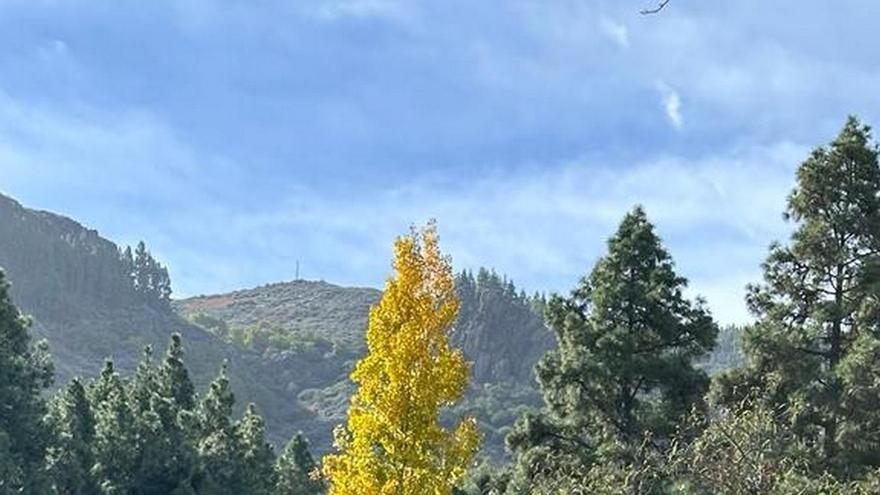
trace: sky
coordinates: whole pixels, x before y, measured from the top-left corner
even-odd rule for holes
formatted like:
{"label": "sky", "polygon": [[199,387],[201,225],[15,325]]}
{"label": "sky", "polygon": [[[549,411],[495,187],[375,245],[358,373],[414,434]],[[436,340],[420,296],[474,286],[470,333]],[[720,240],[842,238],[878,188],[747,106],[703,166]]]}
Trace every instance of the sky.
{"label": "sky", "polygon": [[720,323],[743,323],[750,319],[742,299],[746,283],[760,281],[760,265],[771,242],[788,238],[791,227],[781,218],[797,167],[813,148],[832,139],[850,113],[880,125],[880,42],[875,31],[880,5],[876,0],[714,2],[674,0],[658,15],[639,15],[652,0],[153,0],[1,0],[0,5],[0,191],[29,206],[70,216],[122,245],[144,240],[171,271],[176,296],[216,293],[294,278],[298,261],[302,277],[347,285],[381,287],[390,272],[392,238],[434,217],[456,269],[493,267],[527,291],[567,292],[591,269],[623,215],[637,204],[643,205],[689,284],[690,296],[702,295]]}

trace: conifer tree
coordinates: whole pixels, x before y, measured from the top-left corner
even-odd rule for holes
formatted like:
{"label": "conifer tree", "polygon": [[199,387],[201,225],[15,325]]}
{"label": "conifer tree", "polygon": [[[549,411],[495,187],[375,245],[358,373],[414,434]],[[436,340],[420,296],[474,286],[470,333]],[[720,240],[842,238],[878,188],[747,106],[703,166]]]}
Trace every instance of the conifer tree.
{"label": "conifer tree", "polygon": [[57,394],[50,407],[49,422],[52,432],[52,441],[47,454],[46,465],[52,479],[52,492],[62,495],[87,495],[97,493],[97,489],[91,472],[93,465],[92,445],[95,437],[95,421],[85,388],[79,378],[74,378],[67,387]]}
{"label": "conifer tree", "polygon": [[42,420],[46,410],[46,405],[40,394],[50,383],[53,371],[45,343],[32,344],[29,329],[30,323],[12,303],[4,273],[0,269],[0,474],[0,495],[20,493],[24,490],[43,490],[46,479],[42,471],[48,438],[47,431]]}
{"label": "conifer tree", "polygon": [[298,433],[287,445],[282,453],[277,459],[275,469],[276,481],[275,495],[319,495],[324,493],[325,488],[321,480],[315,477],[317,466],[308,448],[308,442],[302,434]]}
{"label": "conifer tree", "polygon": [[462,477],[479,443],[479,434],[473,419],[466,419],[453,431],[443,430],[438,420],[439,410],[461,397],[467,384],[468,366],[460,352],[450,347],[447,337],[459,307],[449,260],[440,253],[435,226],[431,224],[425,230],[396,239],[394,262],[395,276],[387,281],[381,301],[371,309],[367,334],[368,354],[357,365],[351,377],[359,388],[351,401],[347,428],[337,428],[335,440],[340,453],[324,457],[324,472],[330,483],[329,494],[338,495],[398,494],[403,495],[446,495],[451,493],[453,485]]}
{"label": "conifer tree", "polygon": [[157,264],[155,286],[156,296],[161,303],[169,303],[172,292],[170,276],[166,267]]}
{"label": "conifer tree", "polygon": [[95,417],[95,438],[93,443],[94,465],[92,472],[102,494],[109,495],[130,494],[135,485],[135,474],[137,467],[137,447],[135,423],[135,417],[127,399],[126,391],[120,377],[116,371],[112,362],[108,359],[97,380],[93,383],[89,394]]}
{"label": "conifer tree", "polygon": [[729,402],[741,401],[743,394],[757,394],[767,405],[789,411],[789,419],[801,441],[817,447],[817,471],[831,470],[842,476],[856,475],[867,467],[880,467],[880,422],[875,418],[880,402],[880,314],[880,170],[877,145],[873,144],[870,129],[851,116],[837,137],[826,147],[817,148],[797,171],[797,185],[789,197],[785,217],[794,222],[795,230],[788,245],[774,244],[764,265],[764,282],[750,287],[747,301],[758,322],[746,330],[743,347],[748,359],[748,369],[727,375],[719,381],[718,395]]}
{"label": "conifer tree", "polygon": [[142,352],[142,356],[134,375],[129,384],[129,401],[135,415],[141,416],[147,413],[150,409],[150,405],[152,396],[158,388],[157,376],[157,372],[153,362],[153,353],[152,346],[146,345]]}
{"label": "conifer tree", "polygon": [[159,393],[173,402],[176,407],[183,410],[193,410],[195,406],[195,390],[183,359],[184,353],[182,340],[179,334],[173,334],[164,360],[157,377]]}
{"label": "conifer tree", "polygon": [[677,422],[700,401],[709,384],[707,375],[695,366],[695,360],[713,348],[718,329],[700,300],[693,304],[682,296],[687,281],[675,273],[673,262],[642,209],[638,207],[624,217],[618,230],[608,242],[608,254],[598,261],[590,275],[584,278],[568,298],[553,295],[546,308],[547,322],[557,336],[558,348],[548,352],[535,368],[546,405],[544,412],[523,416],[507,439],[508,445],[519,458],[519,482],[528,484],[538,470],[554,470],[560,462],[589,467],[598,457],[605,456],[604,462],[633,462],[632,456],[648,438],[658,443],[674,433]]}
{"label": "conifer tree", "polygon": [[230,389],[225,363],[218,376],[211,384],[209,390],[200,404],[199,415],[200,438],[198,444],[198,452],[201,463],[201,480],[198,492],[205,495],[237,495],[243,492],[243,482],[241,474],[242,458],[240,447],[234,426],[231,421],[232,409],[235,402],[234,395]]}
{"label": "conifer tree", "polygon": [[135,249],[132,261],[129,261],[130,249],[123,253],[123,264],[131,263],[133,285],[135,292],[141,295],[146,302],[163,306],[169,304],[172,292],[170,277],[166,268],[155,259],[148,250],[144,242],[140,241]]}
{"label": "conifer tree", "polygon": [[136,291],[145,296],[149,295],[152,290],[151,278],[150,273],[152,269],[152,258],[146,247],[144,242],[140,241],[136,247],[134,255],[134,284]]}
{"label": "conifer tree", "polygon": [[192,417],[195,400],[194,389],[183,361],[183,351],[180,336],[174,334],[161,367],[157,370],[151,366],[151,356],[148,348],[130,387],[137,432],[138,469],[136,475],[136,484],[140,494],[183,494],[193,492],[198,465],[196,451],[192,441]]}
{"label": "conifer tree", "polygon": [[124,273],[132,288],[135,288],[135,262],[132,250],[130,246],[127,246],[122,252],[120,256]]}
{"label": "conifer tree", "polygon": [[265,439],[265,425],[263,419],[256,411],[255,404],[249,404],[243,417],[237,426],[236,431],[242,458],[242,481],[250,495],[271,495],[275,493],[275,474],[274,469],[275,455],[271,446]]}

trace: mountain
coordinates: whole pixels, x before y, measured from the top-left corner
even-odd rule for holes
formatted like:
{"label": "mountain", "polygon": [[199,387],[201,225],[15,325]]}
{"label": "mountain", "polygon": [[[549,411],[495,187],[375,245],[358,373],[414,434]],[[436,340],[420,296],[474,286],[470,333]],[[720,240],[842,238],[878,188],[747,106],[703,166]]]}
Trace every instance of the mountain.
{"label": "mountain", "polygon": [[[359,354],[365,351],[364,335],[370,307],[379,301],[382,293],[377,289],[339,287],[325,282],[295,281],[270,284],[252,289],[210,296],[199,296],[174,302],[174,308],[183,316],[221,337],[265,352],[269,347],[282,348],[299,342],[325,340],[327,345]],[[544,326],[541,311],[542,300],[517,291],[513,282],[487,269],[480,269],[476,276],[467,271],[457,274],[456,285],[461,301],[460,315],[453,330],[451,340],[473,364],[471,380],[478,384],[497,383],[531,384],[532,368],[539,357],[553,345],[553,336]],[[248,335],[252,338],[262,335],[265,341],[262,345],[244,342]]]}
{"label": "mountain", "polygon": [[[132,261],[124,249],[74,220],[53,213],[26,208],[13,199],[0,194],[0,263],[12,284],[12,299],[33,318],[35,334],[48,340],[56,367],[57,388],[74,376],[94,377],[106,358],[112,358],[122,372],[132,371],[147,344],[160,356],[172,333],[181,333],[187,350],[186,362],[200,391],[204,389],[225,360],[240,409],[252,400],[266,419],[270,440],[279,447],[297,431],[304,431],[318,453],[330,450],[332,428],[343,420],[353,386],[347,375],[364,351],[364,332],[370,308],[382,293],[372,288],[345,288],[324,282],[300,281],[273,284],[226,294],[195,297],[171,302],[144,296],[132,274]],[[486,453],[501,455],[504,434],[521,406],[538,403],[530,371],[535,361],[553,341],[540,316],[541,299],[518,293],[510,281],[486,269],[475,276],[464,271],[458,278],[463,308],[452,339],[473,363],[473,385],[465,401],[445,414],[471,413],[477,416],[486,435]]]}
{"label": "mountain", "polygon": [[[323,282],[293,281],[215,295],[194,297],[174,302],[173,306],[182,316],[231,344],[262,355],[265,361],[284,363],[300,371],[287,377],[286,390],[298,390],[298,403],[327,424],[343,423],[353,388],[348,376],[356,361],[365,351],[364,335],[370,307],[380,299],[381,291],[369,288],[345,288]],[[541,315],[542,299],[517,292],[511,281],[487,269],[480,269],[476,276],[469,272],[458,273],[456,283],[461,301],[460,315],[450,339],[473,364],[470,388],[464,400],[443,414],[451,421],[452,417],[467,413],[477,417],[485,434],[485,453],[497,457],[503,455],[503,438],[523,406],[539,405],[539,397],[533,383],[532,370],[537,360],[553,343],[552,334],[545,329]],[[289,370],[279,365],[276,372],[283,373]]]}
{"label": "mountain", "polygon": [[205,329],[182,318],[167,304],[143,298],[134,287],[122,250],[117,245],[71,219],[52,213],[25,208],[13,199],[0,195],[0,263],[12,284],[11,294],[16,304],[33,319],[34,334],[48,340],[56,369],[55,387],[63,386],[73,376],[94,377],[106,358],[112,358],[123,373],[132,371],[141,357],[143,346],[150,345],[160,356],[173,332],[182,334],[187,354],[186,362],[199,389],[203,391],[224,362],[228,363],[230,378],[237,396],[240,411],[249,400],[255,402],[266,419],[270,437],[276,445],[282,445],[299,429],[314,439],[316,445],[329,444],[331,425],[322,423],[317,415],[301,406],[297,399],[298,390],[289,389],[290,375],[306,368],[297,357],[282,353],[267,361],[262,355],[228,343]]}

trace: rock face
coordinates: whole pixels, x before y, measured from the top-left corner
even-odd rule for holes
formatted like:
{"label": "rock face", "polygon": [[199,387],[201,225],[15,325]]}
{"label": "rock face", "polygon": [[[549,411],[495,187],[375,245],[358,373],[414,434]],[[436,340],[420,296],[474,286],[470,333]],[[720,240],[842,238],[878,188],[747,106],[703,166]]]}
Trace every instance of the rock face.
{"label": "rock face", "polygon": [[480,269],[476,276],[468,272],[461,272],[456,279],[456,284],[461,300],[460,314],[452,339],[473,363],[472,376],[475,383],[504,383],[530,386],[533,382],[533,368],[539,358],[554,345],[553,336],[545,327],[541,314],[542,299],[517,292],[512,282],[489,270]]}
{"label": "rock face", "polygon": [[[318,454],[330,449],[332,428],[344,420],[353,387],[347,375],[365,350],[364,335],[370,307],[377,302],[382,292],[371,288],[344,288],[324,282],[302,281],[278,283],[221,295],[195,297],[163,305],[149,304],[134,292],[117,245],[71,219],[56,214],[28,209],[0,194],[0,267],[6,269],[15,302],[34,319],[35,334],[48,339],[56,367],[56,385],[61,386],[74,376],[94,377],[107,357],[112,357],[123,373],[134,369],[145,345],[152,345],[155,355],[161,355],[173,331],[183,335],[187,364],[199,391],[204,390],[225,359],[240,408],[252,400],[266,419],[270,440],[281,446],[297,431],[305,432]],[[463,306],[452,338],[473,364],[473,385],[464,410],[485,419],[485,427],[500,430],[513,419],[496,415],[497,409],[511,410],[503,397],[520,397],[520,388],[531,389],[534,362],[553,342],[536,310],[539,300],[518,294],[510,282],[484,269],[475,276],[464,272],[457,277]],[[502,434],[493,435],[494,452],[501,451]]]}

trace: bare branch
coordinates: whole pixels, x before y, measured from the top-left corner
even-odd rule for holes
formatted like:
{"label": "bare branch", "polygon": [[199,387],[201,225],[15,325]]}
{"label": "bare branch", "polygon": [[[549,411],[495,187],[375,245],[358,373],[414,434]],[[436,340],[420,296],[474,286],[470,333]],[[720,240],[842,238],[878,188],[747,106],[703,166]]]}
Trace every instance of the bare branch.
{"label": "bare branch", "polygon": [[652,9],[644,9],[640,11],[640,14],[645,15],[657,14],[665,8],[670,1],[671,0],[662,0],[658,6]]}

